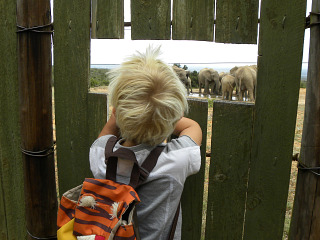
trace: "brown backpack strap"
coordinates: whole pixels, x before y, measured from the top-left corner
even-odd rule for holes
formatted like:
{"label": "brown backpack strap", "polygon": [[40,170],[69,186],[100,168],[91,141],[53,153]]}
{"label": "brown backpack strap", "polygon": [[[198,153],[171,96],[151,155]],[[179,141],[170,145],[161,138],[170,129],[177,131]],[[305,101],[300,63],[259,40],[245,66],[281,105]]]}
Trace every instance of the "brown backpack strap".
{"label": "brown backpack strap", "polygon": [[157,162],[160,155],[164,148],[164,146],[157,146],[157,147],[153,149],[145,160],[140,167],[140,176],[139,183],[138,185],[142,184],[147,178],[151,172],[154,168]]}
{"label": "brown backpack strap", "polygon": [[180,212],[181,201],[180,201],[175,214],[171,228],[170,233],[168,239],[169,240],[173,240],[177,224]]}
{"label": "brown backpack strap", "polygon": [[155,166],[157,162],[159,156],[164,148],[164,146],[159,146],[153,149],[145,160],[141,167],[139,165],[136,159],[135,155],[133,151],[125,148],[120,148],[113,152],[113,149],[118,139],[113,136],[108,141],[105,148],[105,162],[107,167],[106,172],[106,178],[116,182],[116,177],[118,158],[128,159],[134,162],[129,185],[135,188],[141,184],[149,175]]}
{"label": "brown backpack strap", "polygon": [[[120,148],[113,152],[113,149],[118,139],[114,136],[109,138],[106,144],[105,151],[105,162],[107,167],[106,168],[106,179],[112,180],[112,181],[116,182],[117,165],[119,156],[121,158],[130,160],[134,162],[133,170],[131,171],[139,173],[139,167],[134,152],[128,149],[124,148]],[[131,177],[129,185],[133,186],[133,187],[138,184],[138,180],[136,176],[133,176],[131,173]]]}

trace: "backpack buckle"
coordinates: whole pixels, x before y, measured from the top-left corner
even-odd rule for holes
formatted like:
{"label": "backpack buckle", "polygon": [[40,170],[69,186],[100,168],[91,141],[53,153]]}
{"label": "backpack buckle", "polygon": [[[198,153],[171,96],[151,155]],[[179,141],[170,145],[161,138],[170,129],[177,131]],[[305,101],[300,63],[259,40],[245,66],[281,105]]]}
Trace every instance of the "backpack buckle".
{"label": "backpack buckle", "polygon": [[140,166],[139,168],[140,170],[140,178],[142,182],[146,180],[148,177],[150,173],[144,168]]}

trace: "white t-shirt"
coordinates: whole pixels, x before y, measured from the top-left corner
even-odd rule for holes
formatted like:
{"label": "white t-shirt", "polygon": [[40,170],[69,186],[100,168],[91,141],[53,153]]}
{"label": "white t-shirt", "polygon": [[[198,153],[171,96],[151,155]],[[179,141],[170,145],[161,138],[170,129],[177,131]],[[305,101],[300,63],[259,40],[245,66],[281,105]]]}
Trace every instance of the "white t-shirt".
{"label": "white t-shirt", "polygon": [[[141,201],[137,206],[137,213],[139,225],[140,236],[142,240],[167,240],[176,211],[179,204],[185,181],[187,177],[198,172],[200,168],[201,162],[200,147],[188,136],[182,136],[167,143],[160,144],[166,146],[159,157],[156,165],[145,182],[136,189]],[[106,135],[99,138],[91,145],[89,158],[91,170],[95,178],[104,179],[106,173],[105,154],[105,146],[108,140],[113,135]],[[154,147],[143,144],[131,147],[125,147],[120,144],[121,140],[115,144],[114,151],[120,148],[127,148],[133,151],[140,166],[144,161]],[[133,164],[130,160],[119,159],[117,170],[117,181],[125,184],[129,183],[131,171]],[[174,239],[181,239],[181,214],[180,214],[175,233]]]}

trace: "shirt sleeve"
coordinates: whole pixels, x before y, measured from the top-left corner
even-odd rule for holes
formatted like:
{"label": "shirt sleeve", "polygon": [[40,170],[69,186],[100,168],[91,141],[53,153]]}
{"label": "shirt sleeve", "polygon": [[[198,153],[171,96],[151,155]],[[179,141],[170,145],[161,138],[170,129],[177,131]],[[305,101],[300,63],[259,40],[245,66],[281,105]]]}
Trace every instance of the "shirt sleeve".
{"label": "shirt sleeve", "polygon": [[187,159],[187,165],[185,171],[186,171],[185,176],[186,177],[187,177],[196,173],[200,170],[201,165],[201,161],[200,146],[197,145],[189,136],[185,135],[183,135],[178,138],[174,139],[167,145],[168,149],[168,152],[172,152],[172,154],[174,154],[176,159],[182,158],[180,157]]}
{"label": "shirt sleeve", "polygon": [[102,136],[96,140],[95,141],[90,148],[89,155],[90,168],[94,178],[100,179],[104,179],[106,177],[106,173],[105,154],[105,146],[108,140],[112,135],[106,135]]}

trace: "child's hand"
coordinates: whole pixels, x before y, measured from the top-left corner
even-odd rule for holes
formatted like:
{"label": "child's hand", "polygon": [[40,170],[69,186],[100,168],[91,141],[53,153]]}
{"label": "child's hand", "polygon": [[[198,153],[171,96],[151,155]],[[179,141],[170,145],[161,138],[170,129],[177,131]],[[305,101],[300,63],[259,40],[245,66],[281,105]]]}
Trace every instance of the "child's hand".
{"label": "child's hand", "polygon": [[115,109],[113,109],[112,113],[108,121],[105,125],[98,137],[100,137],[106,135],[115,135],[117,137],[121,136],[120,135],[119,128],[117,127],[115,113]]}

